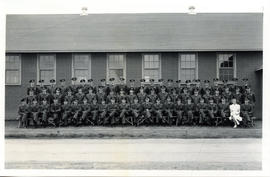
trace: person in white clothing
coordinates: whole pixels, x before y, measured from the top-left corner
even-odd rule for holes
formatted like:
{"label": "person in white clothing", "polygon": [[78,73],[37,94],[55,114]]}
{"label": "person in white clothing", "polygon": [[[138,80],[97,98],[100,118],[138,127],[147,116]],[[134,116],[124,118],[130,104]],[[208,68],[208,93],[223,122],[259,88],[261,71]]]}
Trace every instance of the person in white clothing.
{"label": "person in white clothing", "polygon": [[229,106],[230,110],[230,115],[229,119],[233,121],[235,125],[234,126],[233,128],[236,128],[238,124],[239,125],[240,123],[238,122],[242,121],[242,117],[240,117],[240,105],[236,103],[236,98],[232,98],[232,104]]}

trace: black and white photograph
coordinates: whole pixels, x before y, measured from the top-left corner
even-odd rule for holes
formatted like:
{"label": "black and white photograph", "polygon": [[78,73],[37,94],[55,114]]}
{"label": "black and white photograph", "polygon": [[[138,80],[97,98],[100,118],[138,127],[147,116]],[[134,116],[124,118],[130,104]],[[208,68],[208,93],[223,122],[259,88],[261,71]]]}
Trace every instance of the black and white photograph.
{"label": "black and white photograph", "polygon": [[64,13],[60,11],[45,13],[25,12],[5,12],[5,34],[3,83],[4,95],[4,170],[10,170],[119,170],[130,171],[135,170],[189,172],[212,171],[254,172],[263,170],[263,127],[265,123],[263,111],[263,89],[264,17],[263,4],[258,4],[259,10],[252,12],[243,10],[226,12],[213,9],[200,11],[200,5],[185,2],[180,11],[106,12],[96,13],[89,2],[77,4],[72,11]]}

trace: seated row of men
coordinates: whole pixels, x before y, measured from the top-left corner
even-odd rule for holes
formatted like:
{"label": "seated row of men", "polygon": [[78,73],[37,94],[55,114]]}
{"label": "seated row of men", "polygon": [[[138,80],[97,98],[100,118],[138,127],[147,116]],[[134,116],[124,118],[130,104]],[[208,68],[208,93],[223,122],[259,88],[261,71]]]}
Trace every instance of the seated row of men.
{"label": "seated row of men", "polygon": [[238,90],[235,95],[229,91],[227,96],[226,88],[224,94],[219,95],[219,89],[215,90],[215,95],[210,94],[209,89],[206,89],[205,95],[200,95],[198,89],[194,89],[194,94],[187,93],[187,89],[183,88],[183,94],[177,94],[174,92],[170,94],[166,92],[165,87],[161,87],[161,92],[157,95],[154,89],[151,89],[150,94],[146,94],[144,88],[140,86],[140,90],[138,94],[134,94],[133,89],[130,89],[130,95],[125,95],[123,89],[120,89],[120,93],[116,94],[112,91],[106,96],[101,90],[101,95],[93,93],[90,87],[89,92],[86,96],[80,88],[74,97],[70,89],[66,95],[61,97],[60,90],[56,90],[55,94],[51,96],[53,101],[51,104],[49,97],[37,97],[30,91],[31,100],[29,97],[22,99],[22,103],[19,108],[19,127],[27,127],[31,121],[35,126],[40,125],[46,126],[49,125],[57,126],[78,125],[113,125],[118,124],[123,125],[127,124],[134,125],[139,125],[144,124],[148,125],[155,124],[180,125],[184,124],[203,125],[215,125],[222,124],[229,120],[228,117],[232,119],[236,127],[241,120],[234,120],[232,114],[232,105],[236,105],[241,104],[241,113],[239,107],[236,111],[237,116],[242,116],[245,127],[250,123],[255,101],[249,97],[250,88],[247,88],[247,92],[238,98]]}

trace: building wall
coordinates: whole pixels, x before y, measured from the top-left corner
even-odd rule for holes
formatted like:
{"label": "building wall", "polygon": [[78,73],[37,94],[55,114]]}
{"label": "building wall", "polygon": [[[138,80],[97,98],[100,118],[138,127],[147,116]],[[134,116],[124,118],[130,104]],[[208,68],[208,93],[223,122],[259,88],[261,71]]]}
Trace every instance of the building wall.
{"label": "building wall", "polygon": [[[21,98],[26,95],[26,89],[29,85],[29,79],[36,79],[37,73],[37,54],[21,54],[22,58],[22,84],[18,86],[6,86],[5,103],[6,119],[15,119],[18,105]],[[236,52],[237,64],[237,77],[239,78],[248,77],[257,98],[256,109],[255,115],[260,119],[262,115],[262,84],[260,78],[262,78],[262,72],[255,72],[256,69],[262,66],[262,52]],[[198,78],[202,80],[202,81],[206,79],[211,80],[216,77],[216,52],[198,52]],[[178,52],[168,52],[164,53],[161,53],[161,72],[162,78],[166,80],[169,79],[178,80]],[[136,52],[131,53],[126,53],[126,80],[128,85],[130,79],[136,79],[136,85],[139,85],[139,81],[142,77],[142,53]],[[56,53],[56,80],[64,78],[67,80],[67,84],[70,84],[70,79],[72,76],[72,53]],[[107,53],[91,53],[91,72],[92,78],[95,80],[95,84],[98,84],[100,79],[106,78],[106,65]]]}

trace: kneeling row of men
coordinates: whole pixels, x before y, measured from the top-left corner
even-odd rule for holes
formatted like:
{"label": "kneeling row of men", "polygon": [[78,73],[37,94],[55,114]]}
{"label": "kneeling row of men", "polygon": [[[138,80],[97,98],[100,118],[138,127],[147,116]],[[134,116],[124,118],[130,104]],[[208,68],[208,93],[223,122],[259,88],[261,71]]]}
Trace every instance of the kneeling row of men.
{"label": "kneeling row of men", "polygon": [[[79,104],[76,98],[71,105],[68,100],[64,100],[63,104],[59,103],[57,98],[53,99],[53,103],[49,104],[45,98],[40,105],[36,99],[33,100],[33,104],[27,105],[26,99],[22,99],[18,110],[19,118],[18,116],[19,123],[18,127],[28,127],[31,123],[35,126],[66,126],[73,125],[77,126],[82,125],[124,125],[128,124],[137,126],[143,124],[148,125],[159,124],[170,125],[214,125],[223,124],[230,119],[228,119],[232,110],[230,110],[230,105],[223,96],[220,103],[216,104],[212,98],[206,104],[204,98],[201,98],[198,104],[192,103],[192,98],[188,96],[186,104],[182,102],[181,98],[177,99],[175,104],[169,95],[163,105],[159,98],[157,98],[155,103],[150,103],[150,98],[146,96],[143,103],[139,103],[137,95],[132,103],[128,103],[126,98],[122,98],[120,103],[117,103],[114,97],[111,98],[109,105],[104,98],[99,104],[95,97],[90,104],[87,99],[83,99],[83,103]],[[249,101],[246,97],[244,104],[241,105],[241,114],[245,126],[248,126],[250,119],[253,114],[253,105],[249,103]],[[237,104],[235,98],[232,98],[232,104]]]}

